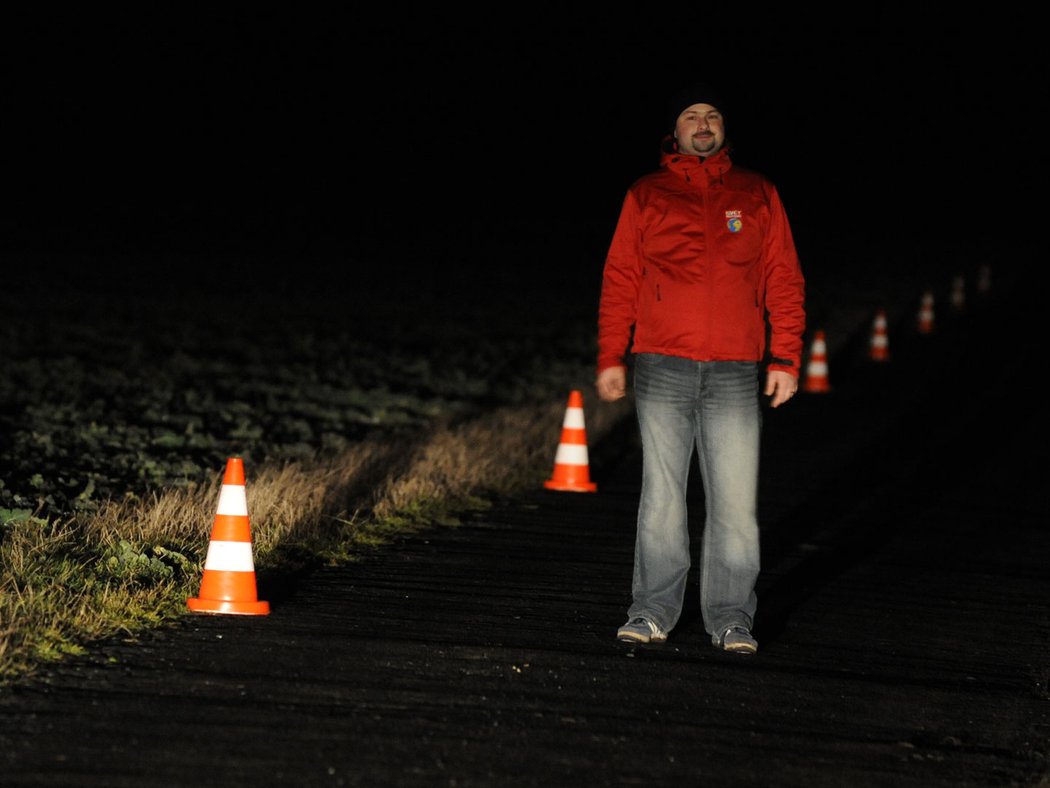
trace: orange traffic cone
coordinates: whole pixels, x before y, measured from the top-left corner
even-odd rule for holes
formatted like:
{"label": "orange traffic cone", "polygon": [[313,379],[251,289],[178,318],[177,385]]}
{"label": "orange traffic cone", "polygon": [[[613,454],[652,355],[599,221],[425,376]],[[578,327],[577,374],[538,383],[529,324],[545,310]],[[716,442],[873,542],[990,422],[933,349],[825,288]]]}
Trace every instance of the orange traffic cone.
{"label": "orange traffic cone", "polygon": [[877,361],[885,361],[889,359],[887,324],[886,314],[884,309],[879,309],[875,316],[870,344],[870,358]]}
{"label": "orange traffic cone", "polygon": [[249,520],[246,501],[244,468],[242,458],[230,458],[227,462],[198,598],[187,599],[188,608],[195,612],[226,614],[265,615],[269,613],[269,602],[258,600],[257,595]]}
{"label": "orange traffic cone", "polygon": [[923,293],[918,318],[918,329],[920,333],[932,333],[934,328],[934,297],[932,292],[928,290]]}
{"label": "orange traffic cone", "polygon": [[564,418],[560,442],[556,454],[552,478],[544,483],[545,488],[553,490],[581,492],[596,492],[597,485],[591,482],[589,476],[589,461],[585,428],[582,393],[574,389],[570,394]]}
{"label": "orange traffic cone", "polygon": [[830,390],[828,376],[827,353],[825,335],[824,330],[816,330],[811,346],[810,357],[806,371],[806,376],[803,386],[803,390],[809,392],[826,392]]}

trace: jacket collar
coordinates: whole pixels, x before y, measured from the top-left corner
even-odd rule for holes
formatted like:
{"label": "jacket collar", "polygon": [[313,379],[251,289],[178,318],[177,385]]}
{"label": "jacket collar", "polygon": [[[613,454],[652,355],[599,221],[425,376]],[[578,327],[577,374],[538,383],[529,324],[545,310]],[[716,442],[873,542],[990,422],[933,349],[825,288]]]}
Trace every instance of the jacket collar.
{"label": "jacket collar", "polygon": [[710,179],[718,179],[733,166],[727,148],[722,147],[715,155],[705,158],[678,153],[672,137],[668,136],[664,141],[661,151],[660,166],[688,180],[694,180],[705,174]]}

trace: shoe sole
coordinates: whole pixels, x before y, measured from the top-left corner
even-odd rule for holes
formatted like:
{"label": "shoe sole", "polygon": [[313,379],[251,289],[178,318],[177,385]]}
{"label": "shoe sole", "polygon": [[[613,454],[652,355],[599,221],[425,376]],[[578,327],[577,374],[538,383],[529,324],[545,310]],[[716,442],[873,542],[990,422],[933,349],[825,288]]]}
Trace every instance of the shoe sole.
{"label": "shoe sole", "polygon": [[757,653],[757,647],[746,644],[741,644],[734,646],[723,646],[721,649],[729,653],[748,654],[753,654]]}
{"label": "shoe sole", "polygon": [[666,637],[662,638],[654,637],[647,637],[643,635],[636,635],[632,633],[618,633],[617,640],[621,642],[649,644],[661,644],[666,643]]}

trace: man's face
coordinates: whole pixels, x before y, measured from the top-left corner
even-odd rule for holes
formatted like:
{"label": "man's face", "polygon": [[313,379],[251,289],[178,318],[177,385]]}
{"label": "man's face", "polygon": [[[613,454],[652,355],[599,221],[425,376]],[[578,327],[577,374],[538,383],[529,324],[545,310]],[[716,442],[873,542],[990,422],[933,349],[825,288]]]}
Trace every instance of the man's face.
{"label": "man's face", "polygon": [[708,157],[718,152],[725,142],[725,127],[722,115],[713,105],[699,102],[688,107],[681,112],[676,123],[675,136],[679,151],[687,155],[694,155]]}

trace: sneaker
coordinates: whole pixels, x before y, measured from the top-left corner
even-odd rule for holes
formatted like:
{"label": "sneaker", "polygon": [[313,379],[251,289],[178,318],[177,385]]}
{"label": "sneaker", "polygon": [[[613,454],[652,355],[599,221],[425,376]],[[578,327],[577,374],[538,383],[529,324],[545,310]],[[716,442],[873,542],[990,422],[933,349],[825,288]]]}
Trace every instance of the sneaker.
{"label": "sneaker", "polygon": [[716,647],[729,652],[745,654],[753,654],[757,652],[758,644],[746,626],[740,625],[732,625],[724,630],[720,637],[715,635],[711,641]]}
{"label": "sneaker", "polygon": [[617,639],[626,642],[646,643],[667,641],[667,634],[655,623],[647,618],[640,616],[630,619],[627,623],[620,627],[617,633]]}

